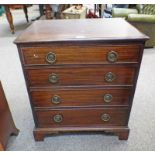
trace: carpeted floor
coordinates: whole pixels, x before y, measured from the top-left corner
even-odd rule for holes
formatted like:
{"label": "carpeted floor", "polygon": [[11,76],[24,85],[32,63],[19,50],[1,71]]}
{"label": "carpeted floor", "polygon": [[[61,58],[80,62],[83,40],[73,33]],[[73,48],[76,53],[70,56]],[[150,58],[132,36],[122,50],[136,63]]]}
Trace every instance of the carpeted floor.
{"label": "carpeted floor", "polygon": [[[145,49],[143,59],[136,91],[134,99],[133,106],[130,119],[129,126],[131,130],[130,135],[128,141],[119,141],[117,137],[115,136],[94,133],[80,134],[81,133],[73,134],[68,134],[56,136],[45,138],[44,142],[35,142],[33,138],[32,132],[34,125],[28,97],[26,90],[25,84],[18,55],[16,46],[13,43],[13,41],[19,33],[29,25],[25,20],[24,15],[21,10],[13,11],[14,19],[14,24],[16,28],[16,34],[14,35],[11,34],[5,16],[0,17],[0,79],[2,82],[6,95],[16,125],[20,130],[20,134],[16,137],[11,137],[9,140],[7,150],[73,150],[137,150],[155,150],[155,102],[154,104],[155,98],[155,49]],[[37,6],[29,8],[29,18],[32,19],[38,16]]]}

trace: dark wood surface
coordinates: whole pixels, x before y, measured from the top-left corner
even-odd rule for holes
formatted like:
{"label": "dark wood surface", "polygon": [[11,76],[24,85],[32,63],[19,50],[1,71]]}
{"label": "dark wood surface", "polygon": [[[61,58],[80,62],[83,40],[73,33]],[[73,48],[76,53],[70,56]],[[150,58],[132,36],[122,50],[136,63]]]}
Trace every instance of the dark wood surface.
{"label": "dark wood surface", "polygon": [[[110,66],[104,66],[96,65],[98,66],[80,67],[75,67],[71,66],[60,68],[62,67],[57,68],[53,67],[54,68],[40,68],[30,69],[26,70],[27,75],[29,83],[31,87],[36,86],[53,86],[57,85],[66,86],[71,86],[76,85],[74,86],[87,85],[131,85],[133,84],[134,76],[136,71],[136,67],[134,66],[127,66],[129,67],[121,66],[114,66],[116,67]],[[110,72],[114,74],[115,74],[116,78],[111,82],[107,82],[105,79],[105,75]],[[49,82],[49,75],[53,73],[56,74],[58,77],[59,78],[57,83],[52,84],[54,83]]]}
{"label": "dark wood surface", "polygon": [[106,19],[79,19],[59,20],[52,20],[36,21],[18,37],[15,41],[15,43],[32,43],[45,42],[66,41],[88,41],[93,40],[112,41],[117,40],[115,41],[122,40],[120,41],[129,40],[144,40],[148,39],[148,37],[140,32],[135,28],[128,23],[123,19],[119,18],[120,19],[111,18],[113,19],[108,19],[104,18]]}
{"label": "dark wood surface", "polygon": [[[38,110],[36,111],[38,119],[38,123],[39,123],[38,127],[42,128],[43,127],[45,128],[50,127],[55,128],[53,127],[73,126],[71,127],[82,126],[105,126],[125,126],[127,125],[128,109],[120,109],[104,108],[100,108],[98,109],[94,108],[88,109],[90,108],[82,109],[77,108],[75,109],[67,109],[63,110],[59,109],[55,110]],[[58,123],[54,122],[53,117],[58,114],[62,116],[62,122]],[[104,114],[108,114],[110,117],[111,118],[107,121],[103,121],[100,117]]]}
{"label": "dark wood surface", "polygon": [[[43,140],[46,135],[70,131],[102,131],[115,133],[119,138],[121,140],[127,140],[129,135],[128,123],[134,95],[138,76],[143,52],[145,40],[149,38],[138,31],[122,19],[91,19],[87,20],[73,20],[42,21],[36,22],[14,41],[17,44],[29,95],[33,114],[35,122],[34,137],[36,141]],[[53,64],[46,62],[46,57],[49,52],[55,53],[56,60]],[[110,51],[117,53],[117,60],[114,62],[110,62],[107,58]],[[115,79],[111,82],[107,82],[105,79],[105,75],[110,72],[115,74]],[[53,73],[58,76],[58,82],[54,84],[49,81],[49,75]],[[110,103],[105,103],[103,96],[106,93],[112,94],[113,98]],[[111,118],[108,122],[101,122],[101,116],[103,113],[110,114]],[[51,100],[54,95],[61,97],[61,102],[55,106]],[[58,115],[62,115],[63,121],[60,123],[53,122],[53,117],[58,114]]]}
{"label": "dark wood surface", "polygon": [[8,140],[10,136],[10,135],[15,134],[13,135],[18,135],[19,130],[16,127],[12,118],[12,116],[7,102],[2,86],[0,81],[0,151],[4,151],[6,148]]}
{"label": "dark wood surface", "polygon": [[81,127],[83,126],[77,127],[68,126],[66,127],[62,127],[46,128],[34,128],[33,133],[36,141],[43,141],[45,136],[48,135],[57,135],[61,133],[63,133],[63,134],[67,132],[80,132],[78,131],[90,133],[91,132],[100,132],[100,133],[102,132],[103,134],[107,133],[114,134],[118,136],[119,140],[127,140],[129,135],[129,131],[130,131],[128,127],[126,126],[100,126],[102,125],[98,126],[97,125],[95,126],[91,126]]}
{"label": "dark wood surface", "polygon": [[56,60],[54,64],[101,64],[105,64],[110,62],[107,59],[109,52],[113,51],[117,51],[118,59],[116,63],[138,63],[139,54],[140,50],[140,45],[114,45],[108,46],[110,45],[105,45],[95,46],[90,44],[88,47],[88,45],[74,46],[63,46],[37,47],[25,47],[21,49],[23,53],[25,66],[26,65],[51,65],[46,61],[46,57],[48,53],[53,52],[56,56]]}
{"label": "dark wood surface", "polygon": [[[31,94],[33,102],[35,107],[51,108],[62,107],[70,107],[83,106],[81,107],[88,106],[86,107],[93,106],[129,106],[129,99],[132,90],[131,87],[123,88],[117,87],[113,87],[108,89],[103,87],[101,88],[91,88],[85,87],[87,88],[68,88],[64,89],[60,88],[50,89],[35,89],[31,90]],[[52,99],[54,95],[58,95],[61,99],[61,102],[58,104],[54,104],[52,101]],[[107,95],[105,94],[110,94],[112,95],[112,99],[111,102],[105,102],[104,99],[104,95]]]}

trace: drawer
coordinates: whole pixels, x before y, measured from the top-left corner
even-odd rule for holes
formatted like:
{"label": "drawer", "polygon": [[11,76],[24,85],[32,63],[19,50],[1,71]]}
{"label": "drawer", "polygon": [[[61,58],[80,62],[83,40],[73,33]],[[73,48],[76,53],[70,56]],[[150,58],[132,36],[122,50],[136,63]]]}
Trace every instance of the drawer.
{"label": "drawer", "polygon": [[121,88],[113,89],[109,88],[105,89],[97,88],[75,88],[77,89],[74,88],[70,89],[54,89],[32,90],[31,93],[32,101],[35,107],[62,107],[69,106],[73,107],[78,106],[97,106],[97,105],[101,106],[105,105],[106,106],[127,106],[129,101],[129,98],[131,94],[131,88]]}
{"label": "drawer", "polygon": [[96,125],[103,126],[123,126],[127,124],[128,112],[130,111],[127,109],[120,109],[104,108],[100,109],[94,108],[95,109],[87,108],[79,109],[75,108],[77,109],[73,109],[55,110],[40,110],[36,111],[36,113],[38,120],[38,127],[50,127],[73,126],[92,126]]}
{"label": "drawer", "polygon": [[22,51],[24,58],[24,63],[30,65],[44,65],[65,64],[98,64],[113,63],[134,62],[138,62],[139,57],[140,47],[139,45],[123,45],[115,46],[117,45],[94,46],[90,45],[86,46],[87,45],[75,46],[66,46],[60,45],[60,46],[40,47],[25,47],[20,50]]}
{"label": "drawer", "polygon": [[30,86],[63,86],[71,85],[69,86],[88,85],[131,85],[133,84],[134,76],[136,69],[136,67],[130,66],[126,67],[122,66],[103,66],[99,65],[101,66],[83,67],[73,67],[69,66],[65,68],[38,68],[30,69],[26,70]]}

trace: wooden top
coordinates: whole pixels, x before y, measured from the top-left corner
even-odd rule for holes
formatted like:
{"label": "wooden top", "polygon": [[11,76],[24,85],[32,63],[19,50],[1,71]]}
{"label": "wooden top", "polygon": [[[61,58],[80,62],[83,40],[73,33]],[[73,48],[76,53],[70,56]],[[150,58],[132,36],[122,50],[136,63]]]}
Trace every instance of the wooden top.
{"label": "wooden top", "polygon": [[104,19],[83,19],[55,20],[42,20],[36,21],[21,34],[14,42],[17,43],[34,43],[39,42],[37,43],[48,42],[71,41],[94,41],[99,40],[103,41],[134,40],[147,40],[148,38],[147,36],[140,32],[123,19],[119,18],[106,18]]}

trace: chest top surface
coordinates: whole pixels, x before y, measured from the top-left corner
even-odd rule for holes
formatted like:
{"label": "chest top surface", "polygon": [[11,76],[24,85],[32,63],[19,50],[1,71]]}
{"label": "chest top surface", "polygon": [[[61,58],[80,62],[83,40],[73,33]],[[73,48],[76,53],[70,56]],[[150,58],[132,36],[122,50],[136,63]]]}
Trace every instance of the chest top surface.
{"label": "chest top surface", "polygon": [[140,32],[135,28],[123,19],[119,18],[105,19],[107,18],[103,19],[80,19],[58,20],[42,20],[36,21],[30,26],[20,35],[17,38],[14,42],[18,44],[19,43],[35,43],[50,42],[71,41],[90,41],[99,40],[103,41],[128,40],[130,41],[135,40],[147,40],[148,38],[147,36]]}

